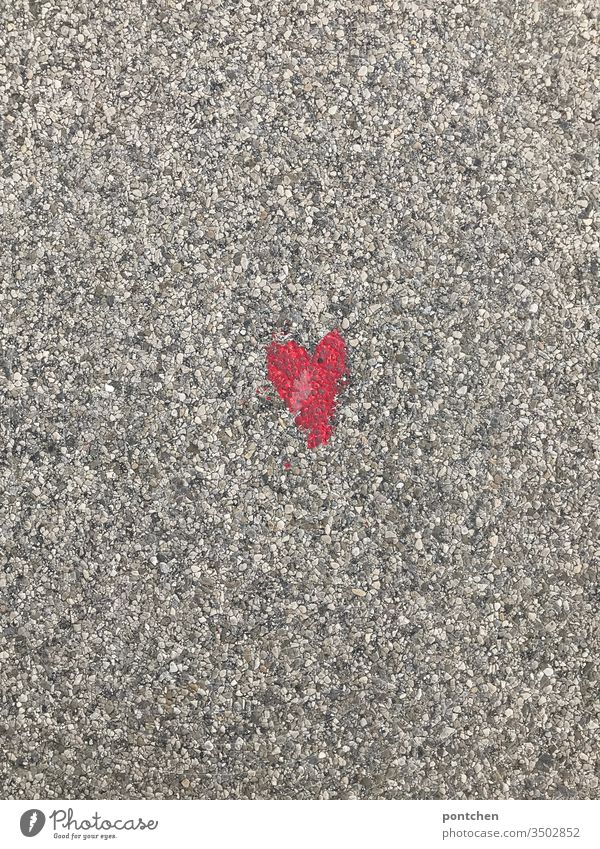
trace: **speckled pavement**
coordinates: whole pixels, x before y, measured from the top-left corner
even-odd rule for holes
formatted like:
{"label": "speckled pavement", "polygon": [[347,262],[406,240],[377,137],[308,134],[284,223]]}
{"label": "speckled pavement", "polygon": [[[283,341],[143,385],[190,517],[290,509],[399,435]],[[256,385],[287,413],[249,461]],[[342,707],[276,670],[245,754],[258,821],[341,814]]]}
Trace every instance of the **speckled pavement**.
{"label": "speckled pavement", "polygon": [[[3,798],[599,798],[599,560],[598,5],[594,2],[251,2],[3,0],[0,30],[0,793]],[[265,347],[282,330],[309,350],[335,326],[348,342],[350,375],[329,445],[310,450],[276,393],[266,391]]]}

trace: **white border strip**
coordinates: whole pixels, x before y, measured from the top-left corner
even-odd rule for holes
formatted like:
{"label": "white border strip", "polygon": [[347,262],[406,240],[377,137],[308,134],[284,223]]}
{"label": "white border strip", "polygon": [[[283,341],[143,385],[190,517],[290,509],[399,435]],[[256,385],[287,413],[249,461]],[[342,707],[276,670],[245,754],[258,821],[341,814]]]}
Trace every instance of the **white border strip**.
{"label": "white border strip", "polygon": [[187,801],[25,800],[21,801],[0,801],[0,845],[5,849],[56,847],[71,845],[129,847],[169,847],[174,841],[182,849],[189,847],[263,849],[322,849],[411,848],[485,846],[518,849],[541,847],[584,849],[600,849],[600,801],[594,801],[250,801]]}

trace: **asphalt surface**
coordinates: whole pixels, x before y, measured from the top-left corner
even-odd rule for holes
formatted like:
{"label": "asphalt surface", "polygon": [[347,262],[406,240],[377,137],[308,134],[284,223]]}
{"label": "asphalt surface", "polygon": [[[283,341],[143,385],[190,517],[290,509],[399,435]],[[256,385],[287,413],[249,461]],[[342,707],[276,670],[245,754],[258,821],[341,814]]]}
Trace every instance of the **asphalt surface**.
{"label": "asphalt surface", "polygon": [[[597,798],[599,794],[599,560],[598,9],[596,2],[157,2],[5,2],[0,25],[0,792],[4,798]],[[336,429],[328,445],[310,451],[281,400],[266,387],[265,349],[276,333],[310,348],[335,327],[348,344],[350,380],[340,399]]]}

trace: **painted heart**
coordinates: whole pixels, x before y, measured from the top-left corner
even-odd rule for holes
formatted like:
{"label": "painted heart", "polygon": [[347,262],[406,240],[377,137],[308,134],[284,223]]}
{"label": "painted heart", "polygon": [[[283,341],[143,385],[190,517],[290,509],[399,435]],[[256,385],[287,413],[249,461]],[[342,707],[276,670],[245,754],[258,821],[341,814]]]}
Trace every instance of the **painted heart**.
{"label": "painted heart", "polygon": [[282,343],[273,341],[267,350],[267,370],[269,378],[287,407],[294,416],[296,425],[307,433],[307,447],[312,448],[327,443],[333,431],[332,421],[334,417],[338,393],[342,387],[343,378],[346,373],[346,345],[338,330],[333,330],[324,336],[311,356],[304,347],[293,341]]}

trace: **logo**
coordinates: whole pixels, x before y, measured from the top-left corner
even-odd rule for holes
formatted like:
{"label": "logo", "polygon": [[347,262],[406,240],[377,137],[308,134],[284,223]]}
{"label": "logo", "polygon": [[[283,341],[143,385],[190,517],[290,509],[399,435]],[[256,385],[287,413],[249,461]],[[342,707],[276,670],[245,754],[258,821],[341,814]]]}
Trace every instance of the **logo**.
{"label": "logo", "polygon": [[38,835],[44,827],[46,818],[43,812],[38,809],[31,809],[23,813],[20,820],[20,828],[23,835],[28,837],[32,837]]}

